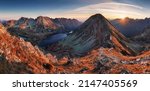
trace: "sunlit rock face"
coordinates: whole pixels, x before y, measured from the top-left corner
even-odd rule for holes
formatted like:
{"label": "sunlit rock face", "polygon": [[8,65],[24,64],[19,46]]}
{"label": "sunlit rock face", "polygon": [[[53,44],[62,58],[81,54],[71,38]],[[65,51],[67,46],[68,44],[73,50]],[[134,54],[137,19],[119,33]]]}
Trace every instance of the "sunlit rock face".
{"label": "sunlit rock face", "polygon": [[[52,63],[51,65],[51,60],[46,57],[43,53],[43,52],[40,51],[38,47],[34,47],[31,43],[27,42],[26,43],[23,39],[12,36],[6,31],[2,24],[0,24],[0,73],[50,73],[52,71],[53,67]],[[43,65],[48,65],[48,68],[44,68],[46,67]]]}

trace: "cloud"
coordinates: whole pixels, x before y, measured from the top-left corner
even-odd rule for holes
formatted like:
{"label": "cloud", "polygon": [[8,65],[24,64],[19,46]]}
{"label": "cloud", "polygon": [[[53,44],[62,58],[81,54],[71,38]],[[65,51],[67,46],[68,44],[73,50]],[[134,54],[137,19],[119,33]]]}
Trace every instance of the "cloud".
{"label": "cloud", "polygon": [[89,15],[97,13],[103,13],[101,14],[106,15],[107,18],[118,18],[127,17],[136,18],[140,18],[144,16],[144,11],[143,13],[144,8],[140,6],[136,5],[128,4],[124,3],[112,2],[108,2],[106,3],[102,3],[90,5],[82,7],[80,7],[71,11],[67,12],[71,14],[76,14],[76,15],[84,17],[84,14],[86,18],[88,14]]}
{"label": "cloud", "polygon": [[140,9],[140,10],[144,8],[136,5],[135,5],[120,3],[111,2],[109,3],[102,3],[91,5],[90,5],[83,7],[78,8],[73,11],[80,11],[78,12],[83,11],[90,11],[91,9],[91,11],[95,10],[106,9],[113,9],[120,10],[125,9],[125,10],[129,8],[132,9]]}

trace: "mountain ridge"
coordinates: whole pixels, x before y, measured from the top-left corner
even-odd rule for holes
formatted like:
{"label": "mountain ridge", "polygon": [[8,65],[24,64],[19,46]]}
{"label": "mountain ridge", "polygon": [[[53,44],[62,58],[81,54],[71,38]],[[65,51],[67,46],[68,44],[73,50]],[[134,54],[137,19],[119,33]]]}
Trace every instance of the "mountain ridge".
{"label": "mountain ridge", "polygon": [[[31,30],[37,32],[47,32],[53,30],[73,30],[81,24],[81,22],[77,21],[79,20],[73,19],[61,18],[57,18],[53,19],[46,16],[40,16],[35,19],[31,18],[21,17],[20,19],[16,20],[11,20],[7,21],[4,23],[5,27],[11,28],[15,27],[13,28],[18,28],[24,30]],[[67,23],[71,24],[70,25],[69,27]]]}
{"label": "mountain ridge", "polygon": [[117,29],[121,32],[127,37],[133,37],[140,34],[143,30],[145,28],[150,25],[150,18],[140,19],[134,19],[127,17],[124,19],[115,19],[110,21],[116,28]]}
{"label": "mountain ridge", "polygon": [[[94,49],[96,49],[102,47],[110,47],[114,48],[119,51],[125,54],[126,55],[136,55],[137,52],[136,51],[133,47],[130,41],[111,25],[111,24],[104,16],[100,14],[97,14],[92,16],[88,19],[76,30],[71,34],[68,36],[63,40],[58,43],[58,47],[65,51],[69,51],[69,55],[82,55]],[[57,45],[56,43],[55,47]],[[54,50],[55,51],[58,49]],[[68,50],[65,50],[66,49]]]}

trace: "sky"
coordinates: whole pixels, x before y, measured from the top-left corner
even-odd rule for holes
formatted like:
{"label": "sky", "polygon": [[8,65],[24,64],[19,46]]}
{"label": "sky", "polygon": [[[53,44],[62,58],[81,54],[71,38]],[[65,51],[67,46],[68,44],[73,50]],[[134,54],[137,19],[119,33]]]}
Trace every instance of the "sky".
{"label": "sky", "polygon": [[75,18],[81,21],[83,21],[87,19],[89,17],[94,14],[99,13],[103,14],[105,17],[109,19],[122,18],[128,17],[133,18],[141,18],[150,17],[150,0],[1,0],[0,5],[0,18],[1,20],[18,19],[21,17],[24,17],[35,18],[39,16],[47,16],[53,18],[60,17],[71,18]]}

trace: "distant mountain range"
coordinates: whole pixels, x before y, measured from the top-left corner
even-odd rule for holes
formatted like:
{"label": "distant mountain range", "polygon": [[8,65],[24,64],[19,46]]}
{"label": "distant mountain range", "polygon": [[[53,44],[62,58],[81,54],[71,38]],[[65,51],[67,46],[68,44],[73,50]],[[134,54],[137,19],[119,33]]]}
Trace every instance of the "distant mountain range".
{"label": "distant mountain range", "polygon": [[121,32],[127,37],[133,37],[141,33],[146,27],[150,26],[150,18],[140,19],[136,19],[128,18],[128,17],[124,19],[116,19],[111,21],[111,22],[115,27],[117,29]]}
{"label": "distant mountain range", "polygon": [[[3,23],[5,27],[10,28],[18,28],[22,30],[25,30],[31,32],[40,33],[49,32],[55,30],[59,30],[59,32],[63,32],[70,31],[74,30],[82,24],[83,23],[75,19],[59,18],[52,19],[52,18],[41,16],[37,17],[36,19],[30,18],[21,17],[19,20],[15,20],[3,21],[1,22]],[[142,33],[142,32],[146,27],[150,26],[150,18],[140,19],[134,19],[126,17],[125,19],[118,19],[110,20],[110,21],[114,27],[122,33],[127,37],[133,37],[141,33]]]}
{"label": "distant mountain range", "polygon": [[35,19],[31,18],[29,18],[22,17],[18,20],[10,20],[5,22],[4,25],[5,27],[12,28],[17,28],[23,30],[27,30],[31,32],[41,33],[43,32],[47,32],[55,30],[65,31],[69,31],[73,30],[79,26],[81,25],[81,21],[80,23],[79,21],[75,19],[59,18],[54,19],[47,17],[40,16]]}

